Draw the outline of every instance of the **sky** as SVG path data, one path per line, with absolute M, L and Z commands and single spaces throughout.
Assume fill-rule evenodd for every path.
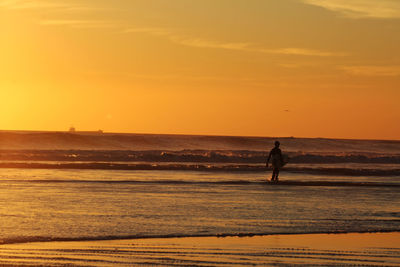
M 400 1 L 394 0 L 121 0 L 0 0 L 0 130 L 43 130 L 58 131 L 67 130 L 72 126 L 79 130 L 100 130 L 111 132 L 230 135 L 253 136 L 285 136 L 372 139 L 400 139 Z

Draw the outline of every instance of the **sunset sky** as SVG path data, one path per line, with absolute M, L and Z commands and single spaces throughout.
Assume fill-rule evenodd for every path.
M 107 132 L 163 133 L 231 135 L 316 137 L 383 139 L 400 139 L 400 0 L 137 0 L 0 0 L 0 130 L 67 130 L 71 125 L 80 130 L 103 130 Z

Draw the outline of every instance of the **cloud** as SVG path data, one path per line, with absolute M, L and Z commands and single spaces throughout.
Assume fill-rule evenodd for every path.
M 102 10 L 102 7 L 94 7 L 81 5 L 77 5 L 62 1 L 36 0 L 0 0 L 0 8 L 6 8 L 12 10 L 21 10 L 30 9 L 34 10 L 59 11 L 73 11 L 71 12 L 87 11 Z M 95 20 L 68 19 L 67 19 L 49 19 L 45 20 L 38 21 L 39 25 L 52 26 L 68 26 L 76 28 L 108 28 L 117 27 L 117 24 L 115 22 Z
M 378 66 L 367 65 L 363 66 L 343 66 L 339 68 L 341 69 L 348 73 L 353 75 L 372 76 L 400 76 L 400 65 L 398 66 Z
M 117 27 L 116 23 L 104 21 L 88 20 L 43 20 L 38 23 L 42 25 L 53 26 L 68 26 L 76 28 L 110 28 Z
M 77 12 L 84 11 L 105 10 L 105 8 L 96 6 L 91 6 L 72 4 L 67 1 L 33 0 L 0 0 L 0 8 L 4 8 L 12 10 L 23 10 L 32 9 L 49 10 L 47 9 L 53 10 L 64 11 L 62 12 L 68 11 Z M 107 10 L 111 10 L 108 7 Z
M 51 1 L 29 0 L 2 0 L 4 1 L 0 2 L 0 7 L 11 9 L 34 9 L 53 8 L 82 8 L 84 7 L 64 3 L 60 2 Z
M 226 43 L 213 41 L 202 39 L 192 39 L 176 38 L 171 39 L 176 43 L 183 45 L 194 47 L 205 48 L 216 48 L 221 49 L 242 51 L 269 54 L 293 55 L 298 56 L 307 56 L 328 57 L 340 55 L 335 53 L 309 49 L 297 48 L 286 48 L 270 49 L 260 48 L 256 45 L 252 43 L 230 42 Z
M 252 43 L 230 42 L 218 42 L 204 39 L 194 38 L 185 38 L 174 36 L 170 38 L 173 42 L 181 45 L 200 48 L 213 48 L 231 50 L 248 51 L 252 51 L 251 47 Z
M 172 42 L 178 44 L 186 46 L 202 48 L 215 48 L 231 50 L 239 50 L 246 51 L 250 50 L 251 43 L 228 42 L 228 43 L 223 42 L 219 42 L 198 38 L 184 37 L 178 34 L 174 30 L 162 28 L 153 28 L 130 28 L 123 31 L 126 33 L 142 33 L 166 37 Z
M 200 38 L 185 37 L 185 36 L 178 34 L 174 31 L 169 29 L 159 28 L 130 28 L 123 31 L 126 33 L 143 33 L 157 36 L 161 36 L 166 38 L 173 43 L 185 46 L 193 47 L 198 48 L 209 48 L 230 50 L 268 54 L 294 55 L 299 56 L 315 56 L 320 57 L 343 56 L 343 53 L 336 53 L 324 51 L 310 49 L 289 47 L 287 48 L 269 49 L 261 47 L 256 44 L 248 42 L 223 42 Z
M 340 53 L 336 53 L 323 51 L 311 49 L 297 48 L 282 48 L 278 49 L 265 49 L 259 50 L 266 53 L 281 54 L 288 55 L 309 56 L 325 57 L 338 56 L 343 56 L 346 54 Z
M 321 7 L 332 11 L 339 12 L 344 15 L 351 18 L 378 18 L 385 19 L 400 18 L 400 0 L 300 0 L 305 3 L 312 5 Z
M 129 28 L 124 30 L 123 32 L 126 33 L 143 33 L 155 35 L 166 36 L 172 35 L 172 31 L 164 28 L 150 27 L 144 27 L 140 28 Z

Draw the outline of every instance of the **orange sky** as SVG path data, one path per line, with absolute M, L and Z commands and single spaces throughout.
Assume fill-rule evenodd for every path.
M 73 125 L 79 130 L 98 130 L 122 132 L 276 136 L 400 139 L 400 2 L 396 0 L 251 0 L 205 0 L 197 1 L 175 0 L 0 0 L 0 129 L 39 130 L 66 130 Z

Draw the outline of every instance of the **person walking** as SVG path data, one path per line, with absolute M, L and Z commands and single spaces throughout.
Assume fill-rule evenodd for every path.
M 269 163 L 272 158 L 272 176 L 271 181 L 273 181 L 277 182 L 279 180 L 278 179 L 280 168 L 283 164 L 284 160 L 283 159 L 281 149 L 278 147 L 280 147 L 280 143 L 279 141 L 275 141 L 275 147 L 270 151 L 266 164 L 267 169 L 269 164 Z

